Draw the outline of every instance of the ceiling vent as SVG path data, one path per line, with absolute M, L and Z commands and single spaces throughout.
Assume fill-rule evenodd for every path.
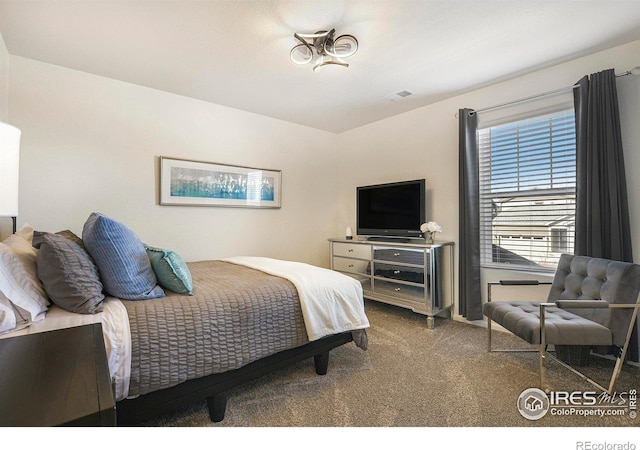
M 413 94 L 412 92 L 405 90 L 399 92 L 385 96 L 385 98 L 391 101 L 396 101 L 401 100 Z

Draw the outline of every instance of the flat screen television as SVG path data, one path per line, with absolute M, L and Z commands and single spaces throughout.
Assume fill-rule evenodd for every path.
M 423 179 L 356 187 L 356 226 L 358 235 L 374 237 L 411 237 L 418 238 L 422 236 L 420 227 L 425 221 L 426 198 L 425 183 Z

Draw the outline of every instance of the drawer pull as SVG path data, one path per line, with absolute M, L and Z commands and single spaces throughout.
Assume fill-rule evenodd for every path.
M 349 264 L 348 266 L 349 268 L 353 268 L 355 266 L 353 264 Z
M 395 275 L 399 275 L 401 273 L 400 270 L 394 270 L 393 273 Z
M 393 254 L 394 257 L 398 257 L 402 254 L 396 252 L 396 253 Z
M 393 290 L 396 292 L 400 292 L 401 288 L 399 287 L 397 287 Z
M 351 253 L 355 250 L 352 249 L 348 249 L 348 252 Z

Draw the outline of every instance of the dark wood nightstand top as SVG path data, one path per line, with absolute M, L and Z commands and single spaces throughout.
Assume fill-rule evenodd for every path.
M 104 426 L 115 425 L 115 404 L 102 332 L 101 323 L 20 336 L 0 340 L 0 426 L 38 426 L 42 427 L 63 425 L 78 426 Z

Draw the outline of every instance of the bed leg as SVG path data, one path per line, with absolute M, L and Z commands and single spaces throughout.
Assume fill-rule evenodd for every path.
M 210 418 L 212 422 L 221 422 L 224 418 L 226 409 L 227 397 L 225 393 L 219 393 L 207 398 L 208 409 Z
M 314 356 L 314 360 L 315 370 L 318 375 L 324 375 L 328 372 L 329 354 L 328 350 L 327 352 L 315 355 Z

